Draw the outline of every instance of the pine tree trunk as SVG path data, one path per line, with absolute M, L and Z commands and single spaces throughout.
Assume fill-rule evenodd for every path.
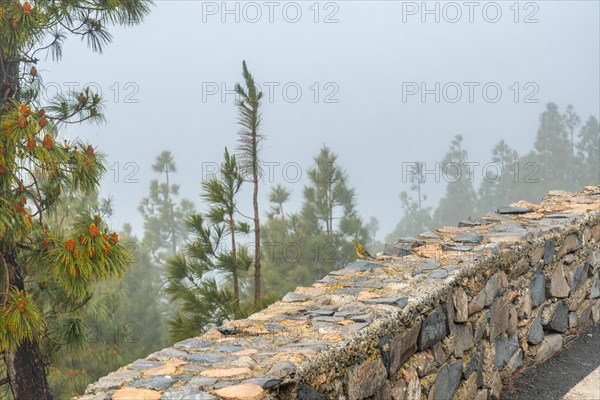
M 46 372 L 45 363 L 42 356 L 38 342 L 27 340 L 21 343 L 14 354 L 6 354 L 5 358 L 8 374 L 8 378 L 12 393 L 15 400 L 29 400 L 33 399 L 40 400 L 52 400 L 52 396 L 50 390 L 46 377 Z
M 260 246 L 260 223 L 259 219 L 258 196 L 258 175 L 256 171 L 253 178 L 254 182 L 253 205 L 254 209 L 255 241 L 255 271 L 254 275 L 255 281 L 255 286 L 254 305 L 257 306 L 259 305 L 261 294 L 261 262 L 260 257 L 261 253 Z
M 33 340 L 26 340 L 19 345 L 14 353 L 5 353 L 5 361 L 7 369 L 9 382 L 14 400 L 52 400 L 52 397 L 46 375 L 46 366 L 38 342 Z M 0 254 L 11 272 L 10 277 L 10 285 L 20 290 L 25 290 L 25 286 L 20 267 L 17 263 L 15 251 L 5 252 Z

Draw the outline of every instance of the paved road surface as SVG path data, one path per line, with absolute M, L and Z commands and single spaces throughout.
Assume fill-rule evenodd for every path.
M 581 381 L 597 369 L 600 365 L 600 324 L 586 326 L 578 338 L 569 343 L 564 349 L 542 364 L 529 369 L 513 382 L 516 391 L 511 392 L 508 387 L 504 389 L 501 398 L 503 400 L 562 400 L 569 391 Z M 593 378 L 598 375 L 597 371 L 586 380 L 589 394 L 591 381 L 591 392 L 595 393 L 591 398 L 569 397 L 574 400 L 600 400 L 600 380 L 595 383 L 595 392 Z

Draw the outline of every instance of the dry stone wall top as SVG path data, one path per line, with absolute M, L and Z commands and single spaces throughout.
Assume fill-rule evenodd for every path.
M 184 340 L 124 367 L 90 385 L 81 400 L 134 399 L 180 400 L 221 399 L 406 399 L 498 399 L 503 386 L 518 369 L 546 359 L 574 337 L 589 320 L 600 321 L 600 186 L 590 186 L 580 193 L 551 191 L 539 205 L 522 201 L 500 208 L 494 213 L 460 222 L 457 227 L 446 227 L 387 245 L 383 255 L 372 261 L 357 261 L 331 273 L 310 287 L 300 287 L 266 309 L 243 320 L 231 321 L 198 337 Z

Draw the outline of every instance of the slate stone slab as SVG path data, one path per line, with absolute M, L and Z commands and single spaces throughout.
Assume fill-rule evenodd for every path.
M 213 345 L 210 341 L 208 341 L 191 338 L 192 339 L 187 339 L 179 342 L 174 345 L 174 347 L 178 348 L 187 349 L 185 350 L 194 349 L 207 348 Z
M 352 262 L 346 265 L 345 267 L 346 269 L 362 271 L 370 270 L 379 268 L 383 268 L 383 264 L 374 263 L 366 261 L 358 261 L 356 262 Z
M 439 264 L 435 262 L 424 262 L 422 263 L 416 263 L 414 264 L 418 269 L 423 270 L 433 270 L 439 268 Z
M 518 339 L 516 335 L 510 336 L 503 336 L 497 339 L 495 345 L 495 360 L 494 369 L 499 370 L 503 368 L 509 361 L 519 349 Z
M 443 244 L 442 246 L 445 250 L 454 251 L 464 252 L 473 251 L 473 247 L 457 245 L 447 244 Z
M 409 357 L 416 352 L 418 335 L 421 328 L 421 322 L 418 322 L 406 331 L 391 337 L 390 335 L 386 335 L 379 340 L 379 347 L 383 362 L 387 369 L 389 376 L 395 374 Z
M 225 356 L 221 355 L 222 354 L 208 353 L 199 353 L 197 354 L 192 354 L 186 357 L 186 360 L 193 362 L 206 363 L 214 363 L 219 362 L 225 359 Z
M 460 360 L 450 364 L 447 364 L 438 372 L 433 390 L 433 399 L 436 400 L 453 400 L 452 399 L 460 381 L 461 376 L 463 372 L 463 366 Z
M 452 237 L 452 240 L 459 243 L 477 244 L 481 243 L 483 239 L 483 235 L 458 235 L 460 236 L 456 236 Z
M 225 345 L 220 345 L 216 347 L 216 351 L 220 352 L 231 353 L 243 350 L 243 346 L 235 344 L 227 344 Z
M 528 208 L 524 207 L 517 207 L 503 206 L 498 207 L 498 208 L 496 212 L 499 214 L 523 214 L 531 212 L 532 210 Z
M 421 351 L 427 349 L 447 336 L 446 316 L 441 306 L 439 306 L 425 318 L 422 324 L 421 330 L 418 341 L 418 349 Z
M 400 308 L 404 308 L 407 305 L 408 299 L 407 297 L 385 297 L 381 298 L 376 298 L 361 300 L 362 303 L 367 304 L 382 304 L 395 306 Z
M 308 298 L 307 296 L 295 293 L 296 292 L 288 292 L 282 299 L 283 302 L 302 302 L 307 300 Z
M 532 280 L 530 285 L 531 299 L 531 303 L 533 307 L 536 307 L 543 303 L 546 299 L 545 292 L 545 278 L 543 272 L 538 272 L 533 275 Z
M 552 262 L 554 255 L 556 244 L 555 239 L 551 239 L 545 242 L 544 251 L 544 264 L 546 265 Z
M 568 314 L 569 310 L 568 305 L 568 299 L 563 299 L 557 303 L 557 306 L 551 319 L 546 328 L 550 329 L 550 330 L 562 333 L 568 329 Z
M 570 291 L 569 295 L 572 295 L 577 289 L 582 282 L 587 278 L 588 270 L 588 263 L 583 263 L 575 268 L 569 276 Z
M 334 316 L 332 315 L 336 312 L 333 310 L 324 309 L 320 309 L 318 310 L 314 310 L 306 311 L 305 313 L 306 315 L 323 316 Z
M 167 389 L 173 385 L 177 380 L 175 379 L 164 377 L 152 377 L 154 378 L 142 379 L 131 382 L 128 386 L 134 388 L 142 388 L 156 390 L 163 390 Z
M 490 223 L 486 221 L 479 217 L 470 217 L 466 220 L 463 220 L 458 222 L 458 227 L 473 227 L 488 224 Z
M 211 394 L 203 391 L 195 390 L 191 388 L 185 387 L 178 388 L 164 392 L 162 395 L 161 400 L 217 400 L 218 398 Z
M 387 378 L 387 372 L 381 359 L 378 357 L 366 361 L 358 365 L 353 366 L 349 368 L 347 376 L 348 395 L 348 399 L 363 399 L 375 395 L 383 386 Z
M 535 345 L 542 342 L 544 338 L 544 332 L 543 327 L 541 321 L 543 309 L 543 305 L 538 311 L 538 313 L 536 317 L 530 326 L 527 338 L 528 343 Z
M 271 387 L 276 386 L 280 384 L 282 380 L 278 378 L 270 377 L 259 377 L 255 378 L 252 378 L 242 381 L 243 384 L 255 384 L 260 386 L 264 389 L 267 389 Z
M 149 361 L 144 359 L 139 359 L 129 366 L 129 368 L 137 370 L 146 370 L 158 367 L 164 364 L 160 362 Z
M 441 270 L 435 270 L 430 273 L 430 277 L 436 279 L 442 279 L 448 276 L 448 271 L 444 269 L 439 269 Z

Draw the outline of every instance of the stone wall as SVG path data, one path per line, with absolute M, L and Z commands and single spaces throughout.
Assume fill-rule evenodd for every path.
M 502 390 L 516 371 L 546 359 L 576 337 L 582 326 L 591 320 L 600 322 L 600 187 L 586 187 L 583 193 L 550 192 L 540 204 L 519 202 L 482 217 L 460 222 L 458 228 L 446 227 L 386 246 L 385 255 L 373 261 L 358 261 L 330 274 L 310 287 L 300 287 L 266 309 L 244 320 L 232 321 L 199 337 L 185 340 L 111 373 L 88 387 L 84 400 L 125 399 L 199 400 L 204 399 L 406 399 L 498 399 Z

